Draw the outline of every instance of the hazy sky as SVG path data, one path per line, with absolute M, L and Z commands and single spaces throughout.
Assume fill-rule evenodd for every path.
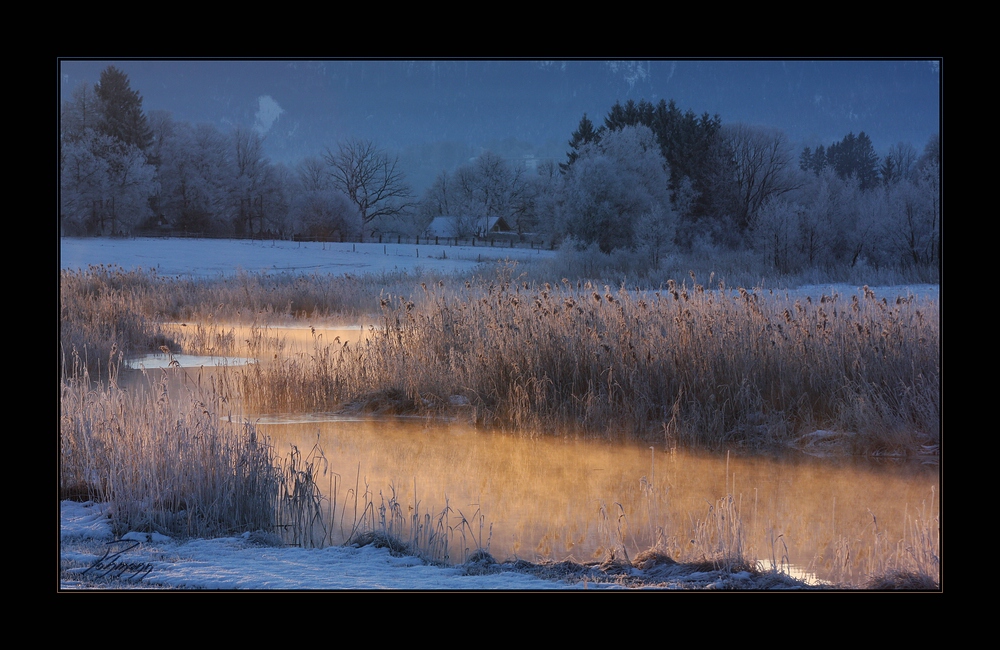
M 615 101 L 674 99 L 682 110 L 721 115 L 723 123 L 745 122 L 782 128 L 796 147 L 827 145 L 851 132 L 867 132 L 880 154 L 899 141 L 911 142 L 919 152 L 941 124 L 941 61 L 911 60 L 683 60 L 679 61 L 387 60 L 350 61 L 256 60 L 64 60 L 59 62 L 60 90 L 65 99 L 81 82 L 95 83 L 103 69 L 112 63 L 127 74 L 133 88 L 143 95 L 145 110 L 168 110 L 176 120 L 212 123 L 223 129 L 235 124 L 253 126 L 266 136 L 265 149 L 274 162 L 293 163 L 349 136 L 366 137 L 400 153 L 441 142 L 467 146 L 474 155 L 481 148 L 516 150 L 542 157 L 564 156 L 569 138 L 585 112 L 598 125 Z

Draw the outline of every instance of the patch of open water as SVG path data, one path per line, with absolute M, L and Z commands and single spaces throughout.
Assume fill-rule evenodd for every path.
M 317 444 L 339 477 L 340 535 L 348 534 L 355 513 L 344 509 L 349 490 L 369 491 L 376 508 L 392 496 L 410 512 L 437 513 L 450 506 L 453 526 L 464 517 L 475 524 L 466 533 L 471 539 L 481 532 L 473 513 L 481 515 L 483 542 L 495 557 L 535 560 L 600 560 L 610 548 L 621 547 L 631 557 L 658 544 L 674 558 L 694 560 L 697 553 L 724 548 L 738 536 L 747 556 L 758 558 L 767 568 L 773 562 L 809 581 L 865 581 L 866 559 L 877 544 L 896 543 L 906 537 L 907 520 L 920 510 L 937 515 L 938 468 L 911 461 L 876 461 L 860 458 L 821 459 L 794 452 L 767 457 L 737 452 L 699 453 L 665 449 L 662 444 L 615 443 L 566 437 L 532 437 L 477 430 L 465 421 L 416 418 L 369 418 L 314 414 L 258 418 L 257 425 L 271 437 L 279 453 L 287 453 L 293 444 L 305 454 Z M 850 565 L 843 564 L 847 553 L 854 554 Z M 728 508 L 722 497 L 733 495 Z

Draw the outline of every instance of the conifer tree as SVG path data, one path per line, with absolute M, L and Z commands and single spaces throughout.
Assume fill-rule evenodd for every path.
M 595 130 L 593 124 L 584 113 L 577 130 L 573 132 L 572 137 L 569 144 L 572 149 L 567 154 L 567 163 L 560 163 L 560 169 L 564 174 L 580 155 L 580 151 L 585 144 L 600 142 L 601 130 Z
M 878 179 L 878 167 L 879 159 L 869 138 L 863 131 L 857 137 L 851 132 L 840 141 L 831 144 L 827 151 L 827 162 L 836 172 L 839 177 L 843 179 L 853 176 L 857 178 L 863 191 L 876 186 Z
M 110 137 L 126 146 L 134 146 L 144 151 L 152 141 L 152 132 L 145 114 L 142 109 L 142 98 L 138 91 L 132 90 L 126 74 L 113 66 L 109 66 L 101 74 L 100 80 L 94 87 L 100 108 L 101 116 L 98 127 L 99 132 Z

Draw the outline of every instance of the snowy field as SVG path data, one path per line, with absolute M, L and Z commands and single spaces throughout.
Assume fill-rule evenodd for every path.
M 480 263 L 506 259 L 524 261 L 544 259 L 553 256 L 554 252 L 517 248 L 361 243 L 326 244 L 305 242 L 269 241 L 141 238 L 129 239 L 63 238 L 60 243 L 61 269 L 81 269 L 90 265 L 115 264 L 127 269 L 137 268 L 152 269 L 165 276 L 182 275 L 210 277 L 244 270 L 250 272 L 290 273 L 363 274 L 422 270 L 446 273 L 470 271 Z
M 542 579 L 503 568 L 489 575 L 467 575 L 471 568 L 430 566 L 413 557 L 393 557 L 387 549 L 331 547 L 316 551 L 263 545 L 250 536 L 183 541 L 131 532 L 116 543 L 100 504 L 60 503 L 60 552 L 63 571 L 59 589 L 184 588 L 196 589 L 323 590 L 517 590 L 618 588 L 617 584 Z M 60 263 L 62 269 L 81 269 L 91 265 L 116 265 L 126 268 L 155 268 L 160 275 L 188 275 L 206 277 L 245 271 L 306 273 L 357 274 L 423 270 L 448 273 L 470 271 L 480 263 L 508 258 L 526 261 L 549 258 L 554 252 L 503 248 L 359 244 L 334 244 L 173 239 L 63 239 L 60 244 Z M 922 298 L 938 299 L 938 285 L 874 288 L 879 297 L 914 294 Z M 788 292 L 791 297 L 837 292 L 848 295 L 859 291 L 858 286 L 806 286 Z M 695 588 L 726 588 L 713 576 L 686 576 L 698 583 Z M 120 556 L 103 557 L 110 541 L 112 553 L 122 552 Z M 641 578 L 641 569 L 631 570 Z
M 146 238 L 126 239 L 62 238 L 60 242 L 60 265 L 62 269 L 84 269 L 91 265 L 115 265 L 128 269 L 156 269 L 161 276 L 179 275 L 205 277 L 233 274 L 240 271 L 278 273 L 371 274 L 425 271 L 444 273 L 469 272 L 481 264 L 508 259 L 524 262 L 552 259 L 556 252 L 521 248 L 461 247 L 424 245 L 358 243 L 330 244 L 277 241 L 218 240 Z M 860 287 L 845 285 L 807 285 L 786 291 L 791 298 L 818 297 L 835 292 L 845 296 L 860 293 Z M 921 298 L 938 299 L 939 285 L 873 287 L 879 297 L 893 298 L 913 294 Z

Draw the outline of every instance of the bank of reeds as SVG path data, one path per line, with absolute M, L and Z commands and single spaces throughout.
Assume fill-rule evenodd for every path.
M 60 362 L 64 377 L 71 369 L 73 350 L 77 351 L 93 378 L 106 378 L 109 357 L 129 357 L 158 352 L 163 345 L 175 352 L 184 351 L 190 353 L 232 354 L 238 343 L 223 329 L 226 324 L 268 323 L 293 318 L 331 319 L 348 324 L 365 314 L 378 312 L 380 291 L 411 291 L 421 276 L 402 273 L 356 276 L 238 273 L 234 275 L 209 278 L 160 276 L 154 270 L 126 269 L 103 265 L 75 271 L 63 270 L 60 276 Z M 188 333 L 183 342 L 164 334 L 160 322 L 194 321 L 193 326 L 204 331 Z
M 107 296 L 120 296 L 145 317 L 167 320 L 223 320 L 244 323 L 271 317 L 320 318 L 334 317 L 341 320 L 378 311 L 379 291 L 409 292 L 420 280 L 437 281 L 437 275 L 398 272 L 355 276 L 349 275 L 275 273 L 271 274 L 242 272 L 214 277 L 162 276 L 154 270 L 127 270 L 113 266 L 92 266 L 84 270 L 62 272 L 60 293 L 74 298 L 101 299 Z
M 580 282 L 533 288 L 507 275 L 487 284 L 453 291 L 439 285 L 423 286 L 423 299 L 383 297 L 381 324 L 362 345 L 317 345 L 313 355 L 246 369 L 243 385 L 250 409 L 264 411 L 330 409 L 353 400 L 390 401 L 394 410 L 433 410 L 469 401 L 480 424 L 511 430 L 575 430 L 610 437 L 661 438 L 669 444 L 760 446 L 791 441 L 795 436 L 822 428 L 844 432 L 857 451 L 896 453 L 937 436 L 940 422 L 940 379 L 938 305 L 909 296 L 879 297 L 866 287 L 861 295 L 832 294 L 795 300 L 770 291 L 704 287 L 693 278 L 683 284 L 671 281 L 659 291 L 616 290 Z
M 114 370 L 107 382 L 92 382 L 86 372 L 61 380 L 60 459 L 60 497 L 108 502 L 118 533 L 133 530 L 184 536 L 215 536 L 255 530 L 274 531 L 275 504 L 282 478 L 272 447 L 252 423 L 226 413 L 228 398 L 213 385 L 171 399 L 165 377 L 148 376 L 146 383 L 124 389 L 118 386 Z
M 692 270 L 701 278 L 714 274 L 731 286 L 774 288 L 821 284 L 842 284 L 884 286 L 940 282 L 940 271 L 934 267 L 914 266 L 871 266 L 862 259 L 853 264 L 832 265 L 821 268 L 805 268 L 790 272 L 782 272 L 761 257 L 759 253 L 709 248 L 695 252 L 650 255 L 649 251 L 614 250 L 610 254 L 602 253 L 595 244 L 581 251 L 573 241 L 566 241 L 555 256 L 526 265 L 524 269 L 528 276 L 538 282 L 564 277 L 588 280 L 613 286 L 626 285 L 658 286 L 670 279 L 684 277 Z
M 89 374 L 96 378 L 106 378 L 111 367 L 125 357 L 156 351 L 162 346 L 178 350 L 173 341 L 163 333 L 155 318 L 157 298 L 154 291 L 155 275 L 141 270 L 127 271 L 117 267 L 93 266 L 84 271 L 62 271 L 60 278 L 60 371 L 63 378 L 73 374 L 73 364 L 85 366 Z

